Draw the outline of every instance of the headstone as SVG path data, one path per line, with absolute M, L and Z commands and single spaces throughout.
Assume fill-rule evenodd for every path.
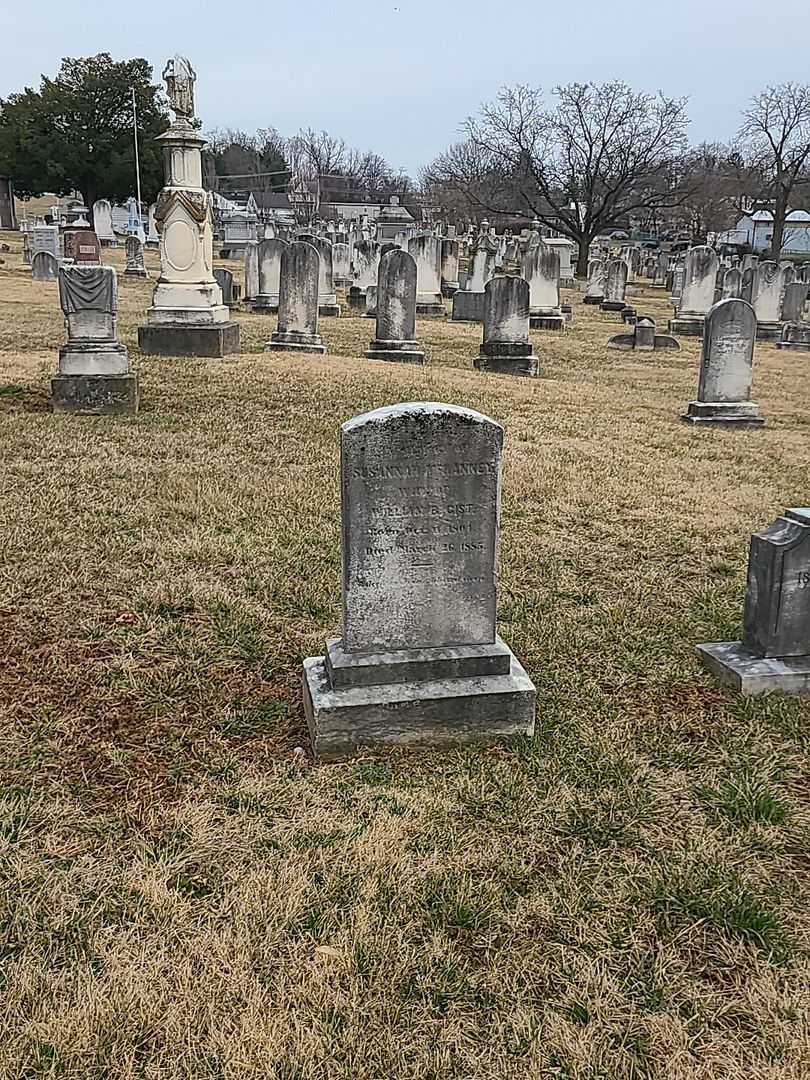
M 145 266 L 144 255 L 144 245 L 137 234 L 131 234 L 126 237 L 125 245 L 126 253 L 126 261 L 125 276 L 132 276 L 144 278 L 148 277 Z
M 318 332 L 320 261 L 318 250 L 309 242 L 297 241 L 286 246 L 281 255 L 278 318 L 278 326 L 267 346 L 265 351 L 282 351 L 327 352 Z
M 628 273 L 627 263 L 622 259 L 612 259 L 607 263 L 606 275 L 605 294 L 600 306 L 603 311 L 622 311 L 626 305 L 626 289 Z
M 365 317 L 370 318 L 376 318 L 377 308 L 377 285 L 368 286 L 366 290 L 366 304 Z
M 695 423 L 711 423 L 735 426 L 759 426 L 764 423 L 757 405 L 750 400 L 754 344 L 756 336 L 756 316 L 750 304 L 740 299 L 727 299 L 713 306 L 706 318 L 703 340 L 697 401 L 690 402 L 683 419 Z
M 556 250 L 541 242 L 528 248 L 522 257 L 521 272 L 529 287 L 529 301 L 530 325 L 532 329 L 564 330 L 565 322 L 560 309 L 560 275 L 559 256 Z
M 746 696 L 774 693 L 802 696 L 810 695 L 810 508 L 790 508 L 771 525 L 752 536 L 749 550 L 748 575 L 741 641 L 702 644 L 696 648 L 706 667 L 723 682 L 734 687 Z
M 60 256 L 59 235 L 59 228 L 56 226 L 36 226 L 30 231 L 31 241 L 31 253 L 32 259 L 38 252 L 47 252 L 59 261 Z
M 58 374 L 51 381 L 53 412 L 92 414 L 137 413 L 139 400 L 137 375 L 129 371 L 127 349 L 117 340 L 116 327 L 117 301 L 117 281 L 114 267 L 71 265 L 59 269 L 59 293 L 68 333 L 68 342 L 60 349 Z
M 588 269 L 588 278 L 583 303 L 587 305 L 601 304 L 605 294 L 606 268 L 605 261 L 599 257 L 589 260 Z
M 755 269 L 752 267 L 747 267 L 742 271 L 741 288 L 741 293 L 740 298 L 749 303 L 752 303 L 755 274 Z
M 670 333 L 691 336 L 702 336 L 706 315 L 714 303 L 716 282 L 719 264 L 717 254 L 708 246 L 702 245 L 690 249 L 686 256 L 683 284 L 676 316 L 669 323 Z
M 304 661 L 304 704 L 316 759 L 325 761 L 345 758 L 368 746 L 441 746 L 493 740 L 533 732 L 535 690 L 524 669 L 495 631 L 497 560 L 503 428 L 485 416 L 457 406 L 419 402 L 385 407 L 349 420 L 341 429 L 342 552 L 343 636 L 327 641 L 326 655 Z
M 118 241 L 113 229 L 112 206 L 108 200 L 104 199 L 95 202 L 93 206 L 93 217 L 94 229 L 102 246 L 116 246 Z
M 616 335 L 608 339 L 608 348 L 641 351 L 653 351 L 661 349 L 680 349 L 679 344 L 675 338 L 668 335 L 659 335 L 655 333 L 656 327 L 654 319 L 647 317 L 640 317 L 635 320 L 633 333 Z
M 767 260 L 758 263 L 753 280 L 753 305 L 757 320 L 757 338 L 764 340 L 781 337 L 781 318 L 782 302 L 786 285 L 785 279 L 786 269 L 773 261 Z
M 230 270 L 223 268 L 215 268 L 213 272 L 215 279 L 221 290 L 224 303 L 229 307 L 235 305 L 234 286 L 234 278 L 233 274 Z
M 810 284 L 800 281 L 794 281 L 787 285 L 785 289 L 782 304 L 781 318 L 783 322 L 789 322 L 796 323 L 804 321 L 803 317 L 805 307 L 810 289 Z
M 39 251 L 33 256 L 32 263 L 32 280 L 42 282 L 49 282 L 56 281 L 59 269 L 59 262 L 50 252 L 44 251 Z
M 380 246 L 376 241 L 366 240 L 358 240 L 354 246 L 352 260 L 352 271 L 355 285 L 364 293 L 369 286 L 376 286 L 380 259 Z
M 417 313 L 421 315 L 444 315 L 441 286 L 441 242 L 436 236 L 425 235 L 409 239 L 408 250 L 414 259 L 417 269 Z
M 415 337 L 416 299 L 417 295 L 417 265 L 410 253 L 397 249 L 387 253 L 380 261 L 377 292 L 376 335 L 365 355 L 368 359 L 423 364 L 425 355 Z
M 459 244 L 457 240 L 452 238 L 446 238 L 441 241 L 441 287 L 442 295 L 446 297 L 452 297 L 459 288 Z
M 319 291 L 318 304 L 320 316 L 339 317 L 341 309 L 337 303 L 334 280 L 333 263 L 333 246 L 330 240 L 311 233 L 307 233 L 298 238 L 311 244 L 319 254 Z
M 156 226 L 155 216 L 156 204 L 150 204 L 148 211 L 148 230 L 146 240 L 146 246 L 151 247 L 159 247 L 160 239 Z
M 794 349 L 800 351 L 810 351 L 810 323 L 802 322 L 784 322 L 780 341 L 776 342 L 776 347 L 780 349 Z
M 161 271 L 147 315 L 147 323 L 138 327 L 138 342 L 142 352 L 153 355 L 217 357 L 240 352 L 240 324 L 232 319 L 213 274 L 213 194 L 203 188 L 201 149 L 207 144 L 199 133 L 200 124 L 194 115 L 194 87 L 196 75 L 187 59 L 177 56 L 167 62 L 163 73 L 170 107 L 176 116 L 167 131 L 157 138 L 164 150 L 165 183 L 156 203 L 155 222 L 160 234 Z
M 656 259 L 653 282 L 653 287 L 658 288 L 663 288 L 666 284 L 666 280 L 669 264 L 669 256 L 663 251 L 658 254 Z
M 538 360 L 533 351 L 529 336 L 529 283 L 522 278 L 502 276 L 494 278 L 488 282 L 485 290 L 483 340 L 479 356 L 474 360 L 475 367 L 480 370 L 504 374 L 527 376 L 536 376 L 538 372 Z
M 260 286 L 259 259 L 259 245 L 257 241 L 250 240 L 245 243 L 244 254 L 244 297 L 247 302 L 254 302 L 259 294 Z
M 333 245 L 332 251 L 333 261 L 333 273 L 335 285 L 343 287 L 349 284 L 351 278 L 349 245 L 336 239 Z
M 742 273 L 739 267 L 730 267 L 723 274 L 720 299 L 738 299 L 742 298 Z
M 288 247 L 286 242 L 280 239 L 265 239 L 258 244 L 259 292 L 254 303 L 254 310 L 258 312 L 274 312 L 278 310 L 279 301 L 281 266 L 281 261 L 284 250 Z

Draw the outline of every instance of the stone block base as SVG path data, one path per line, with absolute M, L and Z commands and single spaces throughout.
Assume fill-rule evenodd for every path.
M 424 364 L 425 354 L 419 347 L 419 343 L 415 341 L 400 341 L 376 340 L 371 342 L 369 349 L 364 354 L 366 358 L 394 362 L 420 364 Z
M 782 337 L 782 322 L 769 323 L 763 322 L 757 322 L 756 340 L 776 340 Z
M 740 642 L 698 644 L 696 650 L 705 666 L 723 684 L 732 686 L 745 696 L 755 696 L 773 693 L 796 696 L 810 696 L 810 656 L 764 658 L 755 656 L 746 650 Z
M 627 305 L 626 305 L 625 301 L 611 301 L 602 299 L 600 302 L 600 307 L 602 311 L 611 312 L 622 312 Z
M 780 349 L 792 349 L 800 351 L 810 351 L 810 341 L 806 342 L 794 341 L 783 341 L 776 341 L 776 347 Z
M 139 401 L 138 375 L 131 372 L 126 374 L 110 375 L 56 375 L 51 382 L 51 402 L 54 413 L 72 413 L 86 415 L 134 414 L 138 411 Z
M 586 294 L 583 298 L 583 303 L 587 305 L 601 305 L 603 302 L 603 297 L 594 295 L 590 296 Z
M 682 416 L 682 420 L 693 423 L 710 423 L 738 427 L 742 426 L 753 427 L 758 427 L 763 425 L 765 421 L 759 414 L 759 406 L 752 402 L 709 402 L 693 401 L 688 404 L 687 413 Z
M 669 320 L 668 325 L 669 333 L 682 336 L 693 336 L 702 337 L 704 331 L 705 317 L 701 316 L 691 317 L 686 316 L 681 318 L 680 316 Z
M 337 641 L 327 642 L 327 656 L 307 659 L 304 663 L 303 683 L 304 705 L 316 760 L 337 761 L 350 757 L 366 748 L 397 747 L 447 747 L 487 742 L 534 733 L 535 687 L 507 646 L 499 638 L 493 645 L 405 651 L 383 654 L 345 654 Z
M 276 331 L 272 336 L 270 341 L 265 346 L 265 351 L 282 351 L 326 353 L 326 348 L 319 334 L 305 334 L 298 332 L 286 332 Z
M 472 292 L 461 290 L 453 296 L 452 312 L 451 317 L 452 321 L 462 321 L 483 322 L 484 302 L 485 293 Z
M 186 324 L 170 325 L 166 324 L 146 325 L 138 328 L 138 342 L 141 352 L 148 355 L 207 357 L 220 358 L 226 355 L 240 352 L 240 327 L 238 322 L 222 322 L 198 326 Z
M 533 377 L 537 376 L 539 369 L 538 357 L 529 350 L 523 354 L 511 353 L 508 349 L 501 352 L 488 352 L 482 347 L 481 353 L 474 360 L 474 365 L 476 369 L 487 372 L 520 376 Z
M 443 304 L 435 302 L 429 303 L 416 303 L 416 314 L 420 316 L 442 316 L 445 314 Z
M 255 313 L 264 314 L 276 314 L 278 311 L 278 297 L 263 297 L 259 295 L 254 302 L 252 309 Z
M 148 279 L 148 272 L 144 269 L 134 269 L 130 268 L 125 270 L 123 276 L 126 277 L 137 277 L 143 279 Z
M 451 298 L 459 289 L 459 282 L 442 281 L 441 287 L 442 295 L 447 298 Z
M 340 317 L 341 313 L 341 307 L 337 304 L 330 304 L 326 305 L 319 305 L 318 311 L 319 317 Z
M 565 318 L 561 313 L 559 316 L 555 315 L 530 315 L 530 325 L 531 329 L 542 330 L 561 331 L 565 329 Z

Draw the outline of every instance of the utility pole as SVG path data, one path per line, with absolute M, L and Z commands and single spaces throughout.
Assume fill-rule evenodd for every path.
M 139 156 L 137 114 L 135 88 L 131 87 L 132 97 L 133 122 L 134 134 L 135 163 L 136 173 L 136 191 L 139 234 L 143 240 L 143 230 L 141 212 L 141 188 L 140 179 Z

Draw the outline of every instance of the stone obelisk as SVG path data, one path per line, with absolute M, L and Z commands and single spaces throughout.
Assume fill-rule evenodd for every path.
M 139 327 L 139 347 L 144 353 L 157 355 L 215 357 L 239 351 L 239 323 L 230 321 L 229 310 L 223 303 L 221 290 L 213 275 L 213 239 L 211 215 L 212 196 L 202 188 L 201 150 L 207 143 L 199 134 L 201 122 L 194 117 L 194 84 L 196 75 L 188 60 L 176 57 L 169 60 L 163 73 L 170 105 L 176 116 L 168 130 L 158 138 L 164 149 L 165 185 L 158 197 L 154 215 L 155 224 L 160 237 L 161 274 L 155 289 L 146 325 Z

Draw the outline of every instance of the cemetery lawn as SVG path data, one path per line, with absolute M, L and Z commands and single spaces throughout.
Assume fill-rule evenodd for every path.
M 416 332 L 431 354 L 424 370 L 362 360 L 374 323 L 358 318 L 321 320 L 329 357 L 262 353 L 276 319 L 241 312 L 243 354 L 220 361 L 141 358 L 135 344 L 153 284 L 119 278 L 121 334 L 141 379 L 142 411 L 136 418 L 53 417 L 47 401 L 63 331 L 55 284 L 35 284 L 20 263 L 18 235 L 2 236 L 14 248 L 0 268 L 0 1068 L 2 1079 L 399 1080 L 806 1078 L 809 1072 L 810 708 L 797 700 L 744 700 L 714 684 L 696 662 L 694 644 L 739 637 L 749 534 L 808 498 L 809 365 L 805 355 L 757 345 L 753 394 L 768 423 L 761 431 L 694 430 L 678 420 L 696 385 L 698 342 L 652 356 L 606 350 L 607 337 L 623 328 L 571 294 L 575 320 L 564 334 L 533 334 L 542 372 L 537 381 L 482 375 L 470 369 L 481 327 L 419 319 Z M 338 425 L 354 413 L 419 398 L 472 406 L 506 427 L 499 628 L 538 686 L 536 738 L 511 747 L 450 753 L 371 755 L 347 765 L 312 767 L 301 705 L 300 667 L 340 625 Z M 636 305 L 664 328 L 668 307 L 651 288 Z

